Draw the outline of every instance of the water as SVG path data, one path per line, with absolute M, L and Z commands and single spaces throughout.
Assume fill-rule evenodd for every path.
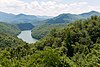
M 38 40 L 33 38 L 32 38 L 31 34 L 31 30 L 23 30 L 25 31 L 21 31 L 21 32 L 17 37 L 28 43 L 34 43 Z

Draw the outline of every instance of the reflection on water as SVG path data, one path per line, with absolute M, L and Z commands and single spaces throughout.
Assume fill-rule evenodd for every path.
M 24 41 L 26 41 L 28 43 L 34 43 L 38 40 L 33 38 L 32 38 L 31 34 L 31 30 L 24 30 L 26 31 L 21 31 L 21 32 L 17 37 L 23 40 Z

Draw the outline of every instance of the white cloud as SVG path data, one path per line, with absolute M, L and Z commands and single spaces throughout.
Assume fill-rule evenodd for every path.
M 87 7 L 91 9 L 89 10 L 95 10 L 100 11 L 100 6 L 89 6 Z
M 0 0 L 0 11 L 11 13 L 16 13 L 14 14 L 23 13 L 37 15 L 52 15 L 50 16 L 57 15 L 63 13 L 80 13 L 90 10 L 95 9 L 96 10 L 100 10 L 100 7 L 99 6 L 95 8 L 96 7 L 90 6 L 89 6 L 87 2 L 83 2 L 73 3 L 67 4 L 69 3 L 57 3 L 61 1 L 62 0 L 57 1 L 59 0 L 52 0 L 45 2 L 41 1 L 43 2 L 39 2 L 35 0 L 33 0 L 33 1 L 29 3 L 30 2 L 24 2 L 20 0 L 8 0 L 10 1 L 6 0 Z

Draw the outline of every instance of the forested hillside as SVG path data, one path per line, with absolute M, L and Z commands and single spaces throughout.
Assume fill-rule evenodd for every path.
M 21 30 L 31 30 L 36 26 L 34 26 L 30 23 L 20 23 L 15 25 Z
M 8 24 L 9 23 L 0 22 L 0 33 L 8 33 L 12 35 L 16 35 L 20 33 L 20 31 L 18 27 L 14 25 Z
M 41 39 L 42 38 L 46 35 L 54 28 L 56 28 L 58 31 L 61 27 L 61 29 L 65 28 L 67 24 L 65 23 L 63 24 L 46 24 L 39 26 L 34 27 L 32 30 L 32 37 L 37 39 Z
M 91 12 L 84 13 L 76 15 L 77 14 L 69 14 L 71 13 L 67 14 L 61 14 L 53 18 L 45 20 L 44 22 L 48 24 L 40 25 L 42 26 L 37 26 L 34 28 L 33 28 L 32 32 L 32 36 L 35 38 L 39 39 L 43 37 L 49 33 L 52 28 L 59 28 L 57 29 L 66 27 L 66 25 L 73 22 L 74 21 L 81 20 L 85 19 L 84 20 L 88 18 L 90 18 L 90 17 L 95 15 L 100 16 L 100 13 L 95 11 L 91 11 Z
M 19 28 L 17 26 L 6 23 L 2 22 L 0 22 L 0 48 L 4 48 L 2 49 L 6 48 L 19 46 L 17 45 L 20 44 L 22 40 L 18 39 L 17 36 L 20 32 Z
M 50 33 L 43 38 L 39 40 L 39 41 L 34 44 L 28 45 L 30 44 L 24 44 L 23 42 L 19 43 L 19 46 L 14 48 L 8 48 L 2 49 L 2 46 L 0 49 L 0 66 L 3 67 L 100 67 L 100 17 L 94 16 L 90 17 L 92 18 L 83 21 L 83 20 L 76 21 L 73 23 L 66 25 L 66 28 L 60 30 L 54 29 L 52 29 Z

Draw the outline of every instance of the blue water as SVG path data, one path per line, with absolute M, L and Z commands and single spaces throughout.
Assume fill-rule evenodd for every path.
M 31 34 L 31 30 L 23 30 L 25 31 L 21 31 L 21 32 L 17 37 L 28 43 L 35 43 L 37 40 L 38 39 L 32 38 Z

